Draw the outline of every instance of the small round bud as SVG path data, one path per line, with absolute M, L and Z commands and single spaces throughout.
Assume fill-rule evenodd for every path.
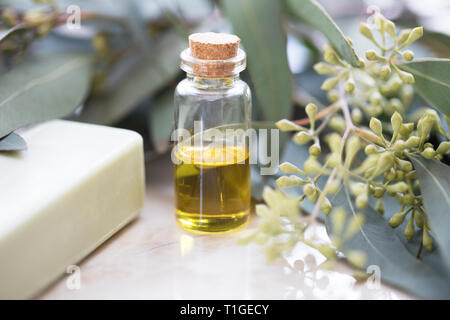
M 341 149 L 341 145 L 342 139 L 341 135 L 337 133 L 331 133 L 326 136 L 325 139 L 329 146 L 330 150 L 334 153 L 339 153 Z
M 320 155 L 321 150 L 320 145 L 316 144 L 314 144 L 310 146 L 309 150 L 309 154 L 314 157 L 316 157 Z
M 346 126 L 344 118 L 340 116 L 333 116 L 329 121 L 328 125 L 334 130 L 339 132 L 343 132 L 345 130 Z
M 397 135 L 401 126 L 402 122 L 403 124 L 403 119 L 399 112 L 395 111 L 391 118 L 391 122 L 393 130 L 394 135 Z
M 425 220 L 423 215 L 417 210 L 415 211 L 414 212 L 414 217 L 416 225 L 420 228 L 423 228 L 424 224 L 425 226 L 424 220 Z
M 371 176 L 371 180 L 376 178 L 380 175 L 392 168 L 394 161 L 393 156 L 391 152 L 383 152 L 380 156 L 377 164 Z
M 404 139 L 409 138 L 409 137 L 414 129 L 414 123 L 403 123 L 400 128 L 399 132 L 402 137 L 404 137 Z
M 391 146 L 392 149 L 397 152 L 401 152 L 406 148 L 406 144 L 404 140 L 398 139 L 400 140 L 398 140 L 394 143 L 395 144 Z
M 429 148 L 425 148 L 425 149 L 421 154 L 424 158 L 428 159 L 432 159 L 436 154 L 436 152 L 433 148 L 427 147 Z
M 360 109 L 358 108 L 353 108 L 351 112 L 351 118 L 354 123 L 360 123 L 363 119 L 363 115 Z
M 385 79 L 386 78 L 390 75 L 391 71 L 391 67 L 390 69 L 389 65 L 385 65 L 380 68 L 380 72 L 379 72 L 381 77 Z
M 408 185 L 403 181 L 401 181 L 394 184 L 389 185 L 385 187 L 388 192 L 393 193 L 403 193 L 407 191 L 408 189 Z
M 408 194 L 404 195 L 401 199 L 402 200 L 401 203 L 405 205 L 408 205 L 409 206 L 414 204 L 415 198 L 412 194 Z
M 329 63 L 335 65 L 341 65 L 341 62 L 340 62 L 336 52 L 330 44 L 326 44 L 323 49 L 324 51 L 323 56 L 324 54 L 324 60 Z
M 377 186 L 373 190 L 373 195 L 375 198 L 379 198 L 383 197 L 383 196 L 385 192 L 385 188 Z
M 316 191 L 315 187 L 310 183 L 309 183 L 305 185 L 304 185 L 303 189 L 303 193 L 308 196 L 309 196 L 313 195 Z
M 339 190 L 340 190 L 341 186 L 341 181 L 337 180 L 332 180 L 332 182 L 327 185 L 327 190 L 328 190 L 330 194 L 336 195 Z
M 317 113 L 318 108 L 315 104 L 311 103 L 309 103 L 305 108 L 305 110 L 307 114 L 310 119 L 314 119 Z
M 399 165 L 400 169 L 406 172 L 413 170 L 413 167 L 410 161 L 398 159 L 398 157 L 396 160 Z
M 376 106 L 381 104 L 383 100 L 383 99 L 379 91 L 374 91 L 370 96 L 370 100 L 371 104 L 375 105 Z
M 412 29 L 408 36 L 406 40 L 401 46 L 400 48 L 407 46 L 413 42 L 417 40 L 423 36 L 423 27 L 417 27 L 413 29 Z
M 414 77 L 411 73 L 396 69 L 396 71 L 402 81 L 407 84 L 414 84 L 415 82 Z
M 404 108 L 403 104 L 400 99 L 396 98 L 393 98 L 389 100 L 389 107 L 393 110 L 401 113 L 404 112 Z
M 404 180 L 405 174 L 405 172 L 401 170 L 396 170 L 395 180 L 399 181 Z
M 312 138 L 307 132 L 303 131 L 296 133 L 293 137 L 293 139 L 294 143 L 299 144 L 304 144 L 310 141 Z
M 366 155 L 369 155 L 377 153 L 378 149 L 375 145 L 371 144 L 370 144 L 366 146 L 364 150 Z
M 355 88 L 355 82 L 351 79 L 350 79 L 345 82 L 344 90 L 348 93 L 353 93 Z
M 414 59 L 414 54 L 411 50 L 407 50 L 402 53 L 403 60 L 404 58 L 406 61 L 410 61 Z
M 388 181 L 391 181 L 395 179 L 396 177 L 396 173 L 394 169 L 392 167 L 392 169 L 385 173 L 385 176 Z
M 304 169 L 306 173 L 311 174 L 318 174 L 322 172 L 322 168 L 321 164 L 317 161 L 315 157 L 309 157 L 304 163 Z

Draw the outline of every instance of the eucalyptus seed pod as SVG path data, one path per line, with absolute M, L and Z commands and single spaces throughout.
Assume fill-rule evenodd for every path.
M 319 192 L 315 191 L 312 195 L 308 196 L 307 197 L 308 201 L 313 203 L 316 202 L 319 196 Z
M 317 113 L 318 107 L 314 104 L 309 102 L 305 108 L 306 113 L 309 118 L 310 119 L 314 119 Z
M 394 160 L 391 152 L 383 152 L 380 156 L 377 164 L 374 171 L 371 176 L 371 180 L 376 178 L 393 167 Z
M 280 170 L 284 172 L 285 173 L 298 173 L 304 175 L 306 174 L 300 169 L 296 166 L 291 163 L 287 162 L 285 162 L 279 165 Z
M 379 155 L 380 154 L 374 154 L 368 156 L 359 167 L 354 170 L 354 173 L 360 175 L 366 172 L 370 169 L 374 169 L 377 163 L 378 163 Z
M 402 81 L 407 84 L 414 84 L 415 82 L 414 76 L 410 73 L 405 71 L 399 70 L 397 67 L 395 70 L 396 72 L 399 76 Z
M 315 157 L 311 156 L 304 162 L 304 169 L 306 173 L 311 174 L 318 174 L 322 172 L 322 167 Z
M 355 156 L 358 152 L 360 150 L 361 146 L 360 140 L 358 136 L 352 135 L 348 140 L 346 144 L 345 152 L 346 156 L 345 162 L 348 166 L 349 165 L 351 164 Z
M 425 148 L 425 149 L 421 154 L 424 158 L 428 159 L 432 159 L 436 154 L 436 152 L 433 148 L 427 147 L 429 148 Z
M 410 138 L 409 137 L 414 129 L 414 123 L 403 123 L 400 128 L 399 132 L 401 137 L 404 139 Z
M 401 54 L 404 60 L 405 59 L 407 61 L 412 61 L 414 58 L 414 54 L 411 50 L 407 50 L 405 51 Z
M 403 207 L 402 209 L 393 215 L 389 221 L 389 223 L 392 228 L 396 228 L 401 224 L 402 224 L 404 220 L 406 215 L 406 211 L 403 211 Z
M 371 49 L 365 52 L 365 57 L 366 55 L 367 60 L 372 61 L 385 61 L 386 59 L 378 54 L 375 50 Z
M 296 133 L 293 137 L 294 144 L 295 143 L 301 145 L 306 143 L 312 140 L 312 139 L 311 135 L 304 131 L 303 131 Z
M 337 194 L 341 187 L 341 181 L 337 179 L 336 180 L 332 180 L 327 186 L 327 189 L 330 194 L 335 195 Z
M 309 182 L 305 180 L 304 180 L 297 176 L 293 175 L 288 175 L 290 176 L 282 176 L 276 180 L 276 184 L 281 188 L 290 188 L 296 186 L 304 185 Z
M 367 184 L 360 182 L 351 182 L 349 185 L 350 190 L 351 192 L 354 196 L 358 196 L 360 195 L 368 192 L 368 189 Z
M 327 215 L 331 212 L 332 208 L 332 206 L 330 202 L 327 197 L 323 197 L 323 199 L 321 199 L 320 208 L 321 211 Z
M 403 85 L 403 83 L 399 77 L 395 74 L 390 77 L 388 81 L 380 86 L 380 92 L 385 96 L 391 96 L 395 94 L 400 90 Z
M 428 142 L 426 142 L 423 146 L 424 149 L 429 148 L 433 149 L 434 151 L 434 145 L 432 143 Z
M 328 134 L 325 138 L 329 146 L 330 150 L 334 153 L 339 153 L 341 149 L 341 144 L 342 138 L 340 134 L 333 132 L 335 133 Z
M 383 199 L 381 198 L 379 198 L 376 203 L 375 209 L 380 215 L 384 215 L 384 208 Z
M 450 141 L 444 141 L 443 143 L 442 141 L 436 150 L 437 153 L 445 155 L 450 149 Z
M 378 186 L 373 189 L 373 196 L 376 198 L 382 198 L 385 192 L 385 188 L 383 187 Z
M 365 208 L 368 204 L 368 195 L 367 193 L 363 193 L 363 194 L 358 195 L 355 200 L 355 203 L 358 208 Z
M 313 67 L 315 71 L 319 74 L 333 74 L 339 72 L 341 69 L 339 67 L 322 62 L 318 62 L 320 63 L 316 63 Z
M 412 136 L 408 138 L 408 139 L 405 143 L 405 147 L 409 149 L 417 147 L 420 143 L 420 138 L 416 136 Z
M 400 97 L 405 108 L 409 106 L 413 98 L 414 94 L 414 90 L 412 85 L 403 85 L 400 89 Z
M 414 195 L 407 193 L 409 194 L 405 194 L 401 199 L 401 202 L 402 204 L 410 206 L 414 204 L 415 198 L 415 196 Z
M 327 166 L 331 168 L 335 168 L 339 166 L 341 163 L 341 157 L 340 153 L 337 153 L 333 152 L 329 154 L 328 153 L 326 164 L 327 162 Z
M 397 40 L 397 43 L 400 44 L 404 43 L 409 36 L 409 34 L 410 34 L 412 30 L 408 28 L 409 29 L 405 29 L 400 32 Z
M 350 93 L 350 94 L 354 92 L 355 87 L 355 83 L 353 79 L 350 79 L 345 82 L 344 90 L 348 93 Z
M 424 221 L 425 220 L 423 215 L 418 211 L 420 210 L 414 210 L 414 215 L 415 223 L 419 228 L 423 228 L 425 224 Z
M 329 101 L 333 103 L 339 100 L 339 96 L 337 92 L 337 90 L 329 90 L 327 93 L 327 97 Z
M 395 180 L 400 181 L 404 180 L 405 175 L 404 171 L 400 170 L 396 170 L 395 173 Z
M 406 148 L 406 144 L 404 140 L 400 139 L 399 139 L 395 141 L 395 143 L 390 147 L 396 152 L 401 153 Z
M 392 167 L 390 170 L 385 173 L 385 176 L 388 181 L 391 181 L 395 179 L 396 177 L 396 172 Z
M 341 78 L 341 76 L 339 75 L 332 77 L 326 79 L 323 83 L 321 87 L 322 90 L 330 90 L 336 87 L 336 86 Z
M 387 19 L 385 21 L 385 29 L 386 31 L 393 40 L 397 39 L 396 38 L 396 33 L 395 24 L 391 21 Z
M 369 26 L 365 23 L 361 22 L 359 28 L 361 34 L 367 38 L 371 40 L 375 39 L 374 38 Z
M 395 112 L 403 113 L 405 110 L 405 109 L 400 99 L 396 98 L 391 98 L 393 99 L 389 99 L 389 103 L 388 104 L 390 109 L 391 109 Z
M 276 126 L 282 131 L 298 131 L 302 129 L 302 127 L 289 120 L 285 119 L 282 119 L 275 123 Z
M 379 72 L 381 77 L 384 79 L 386 79 L 391 73 L 391 69 L 388 64 L 384 65 L 380 68 L 380 72 Z
M 369 144 L 365 147 L 364 151 L 366 155 L 371 155 L 377 153 L 378 149 L 374 144 Z
M 396 158 L 396 161 L 402 171 L 408 172 L 412 170 L 413 168 L 411 161 L 403 160 Z
M 405 238 L 409 241 L 411 241 L 415 233 L 414 220 L 413 215 L 411 215 L 410 219 L 406 227 L 404 232 Z
M 344 118 L 338 115 L 336 116 L 334 116 L 330 119 L 328 124 L 330 128 L 331 128 L 336 131 L 341 132 L 345 131 L 346 126 Z
M 391 118 L 391 123 L 393 130 L 393 135 L 396 136 L 398 135 L 400 128 L 403 122 L 403 119 L 399 112 L 395 111 Z
M 398 48 L 400 49 L 405 47 L 409 45 L 423 36 L 423 27 L 417 27 L 413 29 L 412 29 L 407 38 L 402 45 Z
M 310 197 L 309 196 L 313 195 L 316 191 L 316 190 L 313 184 L 309 183 L 307 184 L 305 184 L 303 188 L 303 192 L 306 196 Z
M 314 157 L 316 157 L 320 155 L 321 149 L 321 148 L 319 143 L 315 143 L 309 147 L 309 154 Z
M 382 137 L 382 130 L 383 132 L 381 121 L 373 117 L 370 120 L 369 126 L 370 128 L 377 136 Z
M 403 193 L 407 191 L 408 189 L 408 185 L 403 181 L 401 181 L 394 184 L 388 185 L 385 187 L 388 192 L 393 194 L 398 193 Z
M 382 103 L 383 99 L 383 98 L 379 91 L 375 90 L 370 96 L 369 101 L 370 99 L 371 104 L 376 105 L 380 105 Z
M 424 247 L 430 252 L 432 251 L 433 247 L 433 241 L 431 237 L 428 232 L 428 229 L 426 225 L 424 225 L 423 229 L 423 233 L 422 242 Z
M 361 110 L 358 108 L 353 108 L 351 112 L 351 118 L 353 122 L 354 123 L 358 124 L 359 123 L 363 120 L 363 116 Z

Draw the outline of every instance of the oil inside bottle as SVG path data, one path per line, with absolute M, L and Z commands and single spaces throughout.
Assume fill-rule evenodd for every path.
M 222 233 L 236 230 L 245 226 L 249 218 L 250 200 L 250 175 L 249 154 L 246 146 L 217 146 L 213 144 L 198 146 L 184 144 L 175 147 L 174 154 L 177 161 L 175 165 L 175 188 L 176 218 L 181 227 L 188 231 L 199 233 Z

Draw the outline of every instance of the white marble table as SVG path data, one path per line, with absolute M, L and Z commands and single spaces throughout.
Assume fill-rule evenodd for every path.
M 169 157 L 165 156 L 147 163 L 147 198 L 145 207 L 140 217 L 110 239 L 79 264 L 81 272 L 81 287 L 77 289 L 69 289 L 67 285 L 68 275 L 62 277 L 36 298 L 41 299 L 297 299 L 408 299 L 412 297 L 398 290 L 385 285 L 375 288 L 364 284 L 358 286 L 347 267 L 340 265 L 333 271 L 323 270 L 320 265 L 324 260 L 320 253 L 300 244 L 290 257 L 267 264 L 262 248 L 255 245 L 243 246 L 236 244 L 241 232 L 223 235 L 202 236 L 185 233 L 177 227 L 173 212 L 173 194 L 172 169 Z M 256 222 L 257 217 L 253 217 L 252 223 Z

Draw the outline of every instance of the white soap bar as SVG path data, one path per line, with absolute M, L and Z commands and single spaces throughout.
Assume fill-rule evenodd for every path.
M 145 186 L 142 137 L 133 131 L 67 121 L 57 120 L 42 124 L 22 134 L 28 145 L 28 150 L 17 154 L 0 153 L 0 299 L 21 298 L 30 298 L 48 285 L 65 272 L 67 267 L 78 262 L 140 213 L 144 202 Z

